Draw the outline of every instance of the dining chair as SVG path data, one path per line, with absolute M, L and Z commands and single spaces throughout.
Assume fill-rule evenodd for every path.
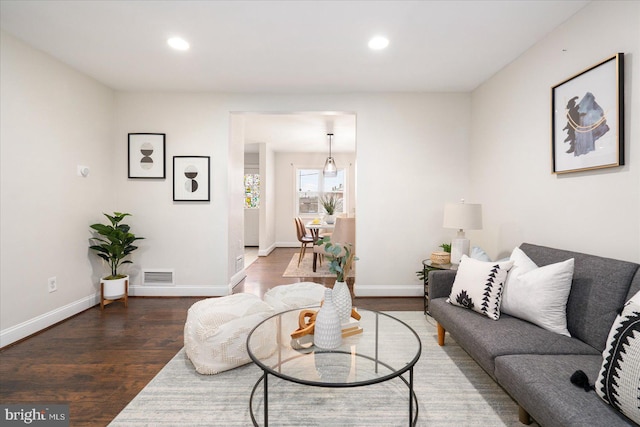
M 299 256 L 298 265 L 299 266 L 304 256 L 306 251 L 307 245 L 313 245 L 316 239 L 311 235 L 307 233 L 306 228 L 302 222 L 301 218 L 297 217 L 294 220 L 296 227 L 297 237 L 301 245 Z
M 329 241 L 334 244 L 336 243 L 351 244 L 353 253 L 355 253 L 355 218 L 341 217 L 337 217 L 336 220 L 335 227 Z M 314 245 L 313 250 L 314 250 L 313 271 L 316 272 L 317 262 L 318 256 L 322 256 L 327 254 L 324 248 L 324 245 Z

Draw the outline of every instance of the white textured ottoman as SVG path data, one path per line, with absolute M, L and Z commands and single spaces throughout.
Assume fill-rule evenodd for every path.
M 282 312 L 287 310 L 317 305 L 324 299 L 325 286 L 312 282 L 300 282 L 292 284 L 276 286 L 265 293 L 264 297 L 264 301 L 272 307 L 276 313 Z
M 246 347 L 246 342 L 248 334 L 258 323 L 274 314 L 274 310 L 257 296 L 246 293 L 241 293 L 222 297 L 211 298 L 196 302 L 189 308 L 184 330 L 184 343 L 187 356 L 193 364 L 197 372 L 201 374 L 214 374 L 240 366 L 250 362 Z M 275 330 L 264 330 L 263 344 L 259 351 L 265 353 L 257 355 L 266 357 L 275 350 Z
M 280 285 L 273 288 L 266 292 L 263 299 L 267 303 L 278 313 L 289 310 L 312 306 L 319 306 L 321 302 L 324 298 L 325 286 L 312 282 L 301 282 L 287 285 Z M 282 334 L 290 334 L 299 328 L 298 313 L 299 312 L 295 311 L 282 316 Z

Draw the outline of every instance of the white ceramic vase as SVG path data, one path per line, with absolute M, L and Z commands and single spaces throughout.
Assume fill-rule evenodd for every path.
M 319 348 L 324 349 L 334 349 L 340 346 L 342 341 L 342 337 L 341 322 L 337 311 L 333 302 L 332 293 L 332 289 L 326 289 L 325 292 L 324 304 L 320 309 L 316 317 L 314 329 L 314 345 Z
M 325 222 L 328 224 L 334 224 L 336 216 L 334 215 L 332 215 L 326 214 L 324 217 Z
M 341 323 L 345 323 L 348 322 L 351 316 L 352 306 L 352 302 L 351 295 L 346 282 L 340 282 L 336 281 L 333 288 L 333 295 L 332 299 L 338 313 Z

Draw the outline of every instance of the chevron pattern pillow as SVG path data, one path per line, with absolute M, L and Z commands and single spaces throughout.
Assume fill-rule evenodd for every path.
M 621 314 L 617 316 L 609 334 L 606 347 L 603 353 L 603 363 L 595 385 L 595 392 L 607 403 L 635 422 L 640 424 L 640 291 L 626 303 Z
M 501 262 L 487 262 L 479 261 L 463 255 L 459 266 L 456 275 L 450 296 L 448 300 L 451 304 L 467 308 L 484 315 L 494 320 L 498 320 L 500 315 L 500 307 L 503 289 L 507 276 L 508 271 L 513 265 L 513 261 Z

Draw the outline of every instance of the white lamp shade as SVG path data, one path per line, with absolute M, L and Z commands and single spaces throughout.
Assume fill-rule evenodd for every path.
M 446 204 L 444 210 L 444 215 L 443 228 L 452 228 L 460 230 L 475 230 L 482 229 L 482 205 L 478 204 L 457 203 L 453 204 Z

